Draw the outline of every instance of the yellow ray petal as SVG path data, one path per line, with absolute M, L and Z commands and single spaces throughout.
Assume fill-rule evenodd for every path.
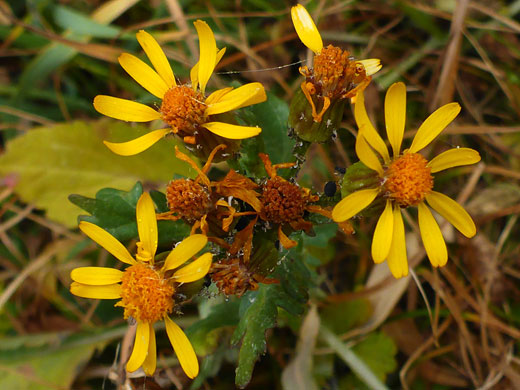
M 356 61 L 364 66 L 366 75 L 370 76 L 378 72 L 382 67 L 382 65 L 380 59 L 364 59 L 366 60 L 362 60 Z
M 156 369 L 156 360 L 157 356 L 156 345 L 156 339 L 154 329 L 152 325 L 149 326 L 150 334 L 149 339 L 148 350 L 147 355 L 142 365 L 144 371 L 146 375 L 151 376 L 153 375 Z
M 126 370 L 129 372 L 133 372 L 140 368 L 145 360 L 147 356 L 149 347 L 150 335 L 150 324 L 146 322 L 142 322 L 138 321 L 137 326 L 134 345 L 132 353 L 126 365 Z
M 148 192 L 144 192 L 140 197 L 137 203 L 136 210 L 136 215 L 139 238 L 142 245 L 142 250 L 151 256 L 149 260 L 153 263 L 153 259 L 157 250 L 158 240 L 157 222 L 154 204 Z
M 95 286 L 115 284 L 116 283 L 121 282 L 123 272 L 117 269 L 105 267 L 80 267 L 72 270 L 70 274 L 72 280 L 79 283 L 87 285 Z
M 441 133 L 448 124 L 452 122 L 459 113 L 461 109 L 460 105 L 457 103 L 450 103 L 441 107 L 431 114 L 422 124 L 419 128 L 412 142 L 412 144 L 409 150 L 411 153 L 415 153 L 426 147 L 427 145 Z
M 385 120 L 388 139 L 392 147 L 394 159 L 399 155 L 404 132 L 406 116 L 406 88 L 405 84 L 401 82 L 398 82 L 391 85 L 387 92 L 385 100 Z
M 453 148 L 442 153 L 437 156 L 431 160 L 428 164 L 429 167 L 431 167 L 431 173 L 435 173 L 446 169 L 458 166 L 469 165 L 474 164 L 480 161 L 480 156 L 478 152 L 472 149 L 468 148 Z
M 342 222 L 346 220 L 351 218 L 360 212 L 369 205 L 375 198 L 379 192 L 379 187 L 374 189 L 366 189 L 354 192 L 341 200 L 332 210 L 332 217 L 335 222 Z
M 263 85 L 257 82 L 249 83 L 227 93 L 220 97 L 221 98 L 208 106 L 205 112 L 206 115 L 213 115 L 231 111 L 237 109 L 266 101 L 267 97 Z
M 446 245 L 440 229 L 436 221 L 428 207 L 424 202 L 418 203 L 418 218 L 421 237 L 428 257 L 431 263 L 435 267 L 443 266 L 447 263 L 448 255 Z
M 208 252 L 200 256 L 196 260 L 189 264 L 178 270 L 174 273 L 173 277 L 177 282 L 182 283 L 189 283 L 200 279 L 204 277 L 208 272 L 210 268 L 212 261 L 212 254 Z
M 166 271 L 174 269 L 185 263 L 188 260 L 200 251 L 207 243 L 207 237 L 202 234 L 194 234 L 186 238 L 173 249 L 168 255 L 166 259 L 163 267 L 163 271 Z
M 175 77 L 166 55 L 152 35 L 141 29 L 136 35 L 138 41 L 157 72 L 169 88 L 171 88 L 176 85 Z
M 375 263 L 380 263 L 387 259 L 392 242 L 394 221 L 393 220 L 393 212 L 392 201 L 387 200 L 385 208 L 379 219 L 374 232 L 371 249 L 372 257 Z
M 168 129 L 160 129 L 148 133 L 142 136 L 130 141 L 121 143 L 114 143 L 106 141 L 103 141 L 106 146 L 113 152 L 119 155 L 125 156 L 129 156 L 137 154 L 142 152 L 150 147 L 161 139 L 172 130 Z
M 397 205 L 393 211 L 393 218 L 394 224 L 392 242 L 387 260 L 388 265 L 392 274 L 396 278 L 400 278 L 408 275 L 408 268 L 406 248 L 404 225 L 400 209 Z
M 217 48 L 215 39 L 212 31 L 205 21 L 197 20 L 194 24 L 198 34 L 199 40 L 200 56 L 198 68 L 198 82 L 200 86 L 200 90 L 204 94 L 207 83 L 212 74 L 216 64 Z
M 372 124 L 366 112 L 364 94 L 363 92 L 359 92 L 356 96 L 356 101 L 354 111 L 355 118 L 357 125 L 359 129 L 363 128 L 364 136 L 368 143 L 382 156 L 385 163 L 389 163 L 390 159 L 387 147 L 386 147 L 385 143 Z
M 167 334 L 182 368 L 188 377 L 192 379 L 198 375 L 199 367 L 197 357 L 189 340 L 179 326 L 173 322 L 167 315 L 164 320 L 165 322 Z
M 225 138 L 232 139 L 244 139 L 253 137 L 259 134 L 263 130 L 259 127 L 254 127 L 235 125 L 230 124 L 221 122 L 210 122 L 202 124 L 202 127 L 204 127 L 211 132 Z
M 371 169 L 377 171 L 380 176 L 383 177 L 383 168 L 378 158 L 374 152 L 365 139 L 362 129 L 360 129 L 356 138 L 355 150 L 358 157 L 361 161 L 365 165 Z
M 212 104 L 220 100 L 221 98 L 232 90 L 233 90 L 233 87 L 225 87 L 227 88 L 220 89 L 215 91 L 208 96 L 205 100 L 206 105 L 210 106 Z
M 148 91 L 160 99 L 163 99 L 164 95 L 169 88 L 162 78 L 149 66 L 138 58 L 128 53 L 122 53 L 118 59 L 120 64 L 127 73 L 139 84 Z
M 109 117 L 125 121 L 140 122 L 148 122 L 161 118 L 161 114 L 152 108 L 140 103 L 114 97 L 103 95 L 97 95 L 94 99 L 93 105 L 98 112 Z
M 323 47 L 323 44 L 321 36 L 312 18 L 306 9 L 301 4 L 291 7 L 291 15 L 294 27 L 299 37 L 303 44 L 317 54 L 319 54 Z
M 77 296 L 85 298 L 98 299 L 116 299 L 121 298 L 121 284 L 115 284 L 98 286 L 86 285 L 76 282 L 72 282 L 70 288 L 71 293 Z
M 114 237 L 109 233 L 103 229 L 96 225 L 89 222 L 81 221 L 79 225 L 80 230 L 84 233 L 90 238 L 105 249 L 115 257 L 121 261 L 128 264 L 132 265 L 136 263 L 135 259 L 131 256 L 127 249 Z
M 441 193 L 433 191 L 428 195 L 426 196 L 426 200 L 430 206 L 453 225 L 458 230 L 464 235 L 469 238 L 473 237 L 476 233 L 476 227 L 470 215 L 456 201 Z
M 193 89 L 196 90 L 198 86 L 198 78 L 199 66 L 199 62 L 197 62 L 192 68 L 190 71 L 190 78 L 192 86 Z M 226 47 L 221 49 L 217 51 L 215 66 L 219 63 L 226 51 Z

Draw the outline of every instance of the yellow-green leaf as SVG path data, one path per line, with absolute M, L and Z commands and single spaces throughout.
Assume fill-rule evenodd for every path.
M 146 127 L 132 126 L 122 122 L 104 119 L 96 122 L 88 123 L 79 121 L 48 127 L 34 129 L 8 143 L 5 153 L 0 156 L 0 175 L 14 175 L 16 182 L 15 189 L 23 201 L 35 204 L 38 208 L 46 210 L 48 218 L 71 227 L 76 225 L 77 217 L 81 210 L 67 200 L 68 195 L 74 193 L 92 198 L 100 188 L 109 187 L 127 191 L 139 180 L 165 185 L 175 173 L 188 176 L 193 176 L 191 169 L 174 156 L 174 142 L 172 138 L 162 140 L 146 151 L 136 156 L 126 157 L 115 155 L 101 142 L 105 139 L 116 142 L 124 141 L 138 137 L 148 131 Z

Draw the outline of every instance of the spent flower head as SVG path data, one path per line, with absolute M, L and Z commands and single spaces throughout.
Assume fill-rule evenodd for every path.
M 206 87 L 209 79 L 226 49 L 218 50 L 213 32 L 205 22 L 198 20 L 194 22 L 199 38 L 200 60 L 190 71 L 191 85 L 178 85 L 166 56 L 155 39 L 148 33 L 141 30 L 135 35 L 151 63 L 153 68 L 131 54 L 125 53 L 119 57 L 119 62 L 128 74 L 144 88 L 162 101 L 158 110 L 137 102 L 99 94 L 94 100 L 94 106 L 97 111 L 107 116 L 125 121 L 146 122 L 160 119 L 167 124 L 168 128 L 151 131 L 145 135 L 128 142 L 116 143 L 105 141 L 105 145 L 115 153 L 121 155 L 134 155 L 147 149 L 166 135 L 172 133 L 181 137 L 186 144 L 204 147 L 209 144 L 211 150 L 215 144 L 222 143 L 211 139 L 209 132 L 221 138 L 236 140 L 254 137 L 262 131 L 259 127 L 242 126 L 212 119 L 217 115 L 265 101 L 266 97 L 264 87 L 258 82 L 249 83 L 236 89 L 229 87 L 218 90 L 206 97 Z
M 302 187 L 283 178 L 277 174 L 277 169 L 289 168 L 293 168 L 296 163 L 288 163 L 272 164 L 268 155 L 262 153 L 258 155 L 263 162 L 268 176 L 263 186 L 261 198 L 262 206 L 259 216 L 265 221 L 278 226 L 278 238 L 282 246 L 287 249 L 297 246 L 297 242 L 288 238 L 283 229 L 291 229 L 295 231 L 303 230 L 308 233 L 313 227 L 312 222 L 305 220 L 304 216 L 306 212 L 316 213 L 331 219 L 331 212 L 314 203 L 319 200 L 319 196 L 312 194 L 310 189 Z M 341 229 L 348 234 L 352 232 L 350 222 L 344 221 L 338 224 Z
M 175 147 L 176 157 L 190 164 L 198 173 L 196 179 L 178 179 L 170 181 L 166 189 L 167 203 L 170 211 L 157 215 L 158 219 L 173 220 L 181 219 L 192 226 L 192 234 L 198 229 L 207 236 L 210 230 L 220 230 L 224 233 L 228 232 L 231 225 L 236 217 L 257 214 L 253 211 L 238 212 L 232 205 L 231 201 L 227 202 L 223 199 L 238 199 L 252 206 L 254 210 L 261 210 L 261 204 L 258 199 L 259 195 L 255 190 L 259 187 L 251 180 L 232 170 L 222 179 L 218 181 L 210 181 L 207 175 L 214 157 L 219 150 L 225 149 L 226 145 L 218 145 L 210 154 L 204 166 L 200 169 L 195 161 Z M 209 223 L 217 221 L 219 225 L 210 229 Z
M 363 164 L 376 172 L 380 179 L 375 188 L 363 189 L 352 193 L 340 201 L 333 209 L 332 216 L 335 221 L 345 221 L 357 214 L 370 205 L 378 196 L 382 196 L 387 202 L 376 226 L 372 243 L 372 257 L 377 264 L 386 260 L 394 277 L 399 278 L 408 274 L 408 266 L 405 239 L 405 232 L 401 209 L 412 206 L 417 206 L 420 233 L 428 258 L 434 267 L 444 266 L 448 260 L 447 248 L 440 229 L 427 204 L 447 220 L 466 237 L 473 237 L 476 232 L 475 224 L 467 212 L 456 202 L 444 194 L 433 190 L 434 182 L 433 174 L 452 167 L 474 164 L 481 160 L 478 151 L 467 148 L 455 148 L 444 152 L 429 161 L 418 152 L 428 146 L 460 112 L 460 104 L 451 102 L 439 108 L 428 117 L 418 129 L 410 147 L 401 152 L 401 146 L 404 134 L 406 113 L 406 86 L 399 82 L 394 84 L 388 89 L 385 100 L 385 118 L 387 135 L 392 149 L 392 155 L 369 119 L 365 108 L 363 93 L 358 93 L 355 105 L 355 117 L 359 130 L 356 142 L 356 153 Z
M 199 368 L 197 358 L 190 342 L 180 327 L 169 318 L 175 304 L 174 295 L 179 285 L 196 281 L 204 277 L 209 271 L 212 260 L 212 253 L 205 253 L 187 265 L 181 267 L 206 245 L 207 237 L 200 234 L 192 235 L 181 242 L 168 254 L 163 265 L 159 267 L 154 261 L 158 243 L 157 221 L 153 201 L 148 193 L 143 193 L 137 203 L 136 214 L 139 237 L 135 257 L 115 238 L 103 229 L 89 222 L 81 221 L 78 228 L 119 260 L 129 265 L 124 271 L 105 267 L 82 267 L 71 270 L 72 283 L 70 287 L 72 294 L 85 298 L 100 299 L 120 299 L 115 306 L 124 307 L 124 318 L 134 318 L 137 323 L 134 347 L 126 366 L 127 371 L 134 372 L 141 366 L 147 375 L 152 375 L 156 368 L 156 345 L 153 324 L 158 321 L 164 321 L 168 337 L 186 375 L 192 378 L 198 375 Z

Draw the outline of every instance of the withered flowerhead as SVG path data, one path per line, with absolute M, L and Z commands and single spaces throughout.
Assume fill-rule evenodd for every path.
M 320 34 L 307 10 L 300 4 L 292 7 L 291 14 L 294 26 L 301 41 L 315 53 L 313 67 L 304 66 L 300 68 L 300 72 L 305 78 L 301 85 L 301 91 L 304 97 L 296 95 L 291 104 L 290 123 L 300 138 L 310 142 L 323 142 L 330 138 L 333 131 L 337 128 L 342 117 L 345 100 L 356 96 L 357 92 L 364 90 L 371 81 L 371 76 L 381 69 L 380 59 L 355 60 L 348 51 L 331 45 L 324 47 Z
M 221 292 L 227 295 L 235 295 L 239 297 L 248 291 L 254 291 L 258 289 L 260 283 L 269 284 L 278 282 L 276 279 L 268 278 L 260 273 L 258 269 L 260 264 L 251 261 L 253 236 L 254 227 L 257 221 L 256 216 L 245 228 L 235 234 L 232 245 L 220 241 L 219 245 L 226 250 L 227 258 L 219 260 L 213 264 L 209 272 L 212 280 Z M 258 256 L 262 258 L 265 256 Z
M 236 217 L 255 214 L 262 208 L 258 199 L 259 195 L 255 190 L 259 187 L 253 181 L 231 170 L 221 181 L 210 181 L 207 175 L 214 157 L 220 150 L 225 149 L 226 145 L 218 145 L 210 154 L 206 163 L 202 169 L 187 155 L 175 149 L 176 157 L 190 164 L 198 173 L 196 179 L 179 179 L 170 181 L 166 190 L 167 203 L 170 211 L 158 215 L 158 219 L 176 220 L 181 219 L 192 226 L 192 234 L 199 228 L 206 236 L 211 232 L 218 235 L 222 235 L 228 231 Z M 256 211 L 237 211 L 232 201 L 235 197 L 250 205 Z
M 302 230 L 309 232 L 312 227 L 312 223 L 303 219 L 305 211 L 321 214 L 331 219 L 330 211 L 324 209 L 319 206 L 311 204 L 319 200 L 318 195 L 312 195 L 310 189 L 301 187 L 277 175 L 277 169 L 292 168 L 295 163 L 284 163 L 272 165 L 268 155 L 260 153 L 259 156 L 264 163 L 266 171 L 269 176 L 262 188 L 262 197 L 261 195 L 262 209 L 259 216 L 265 221 L 278 225 L 278 237 L 282 246 L 288 249 L 297 245 L 296 241 L 290 240 L 284 232 L 283 228 L 290 228 L 295 231 Z M 350 224 L 344 224 L 339 226 L 346 232 L 351 233 Z

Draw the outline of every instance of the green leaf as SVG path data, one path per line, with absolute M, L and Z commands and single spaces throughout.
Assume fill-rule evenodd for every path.
M 361 360 L 364 361 L 374 374 L 383 382 L 386 380 L 386 376 L 396 370 L 397 364 L 395 357 L 397 352 L 397 348 L 393 340 L 383 332 L 373 332 L 360 342 L 351 348 Z M 347 390 L 371 390 L 371 387 L 352 374 L 345 377 L 341 382 L 340 388 Z
M 242 340 L 236 372 L 235 382 L 237 386 L 244 387 L 249 383 L 255 363 L 259 356 L 265 352 L 266 346 L 265 334 L 267 330 L 275 326 L 279 307 L 294 315 L 300 315 L 304 313 L 308 296 L 308 290 L 312 284 L 310 280 L 310 274 L 305 265 L 298 261 L 286 258 L 279 265 L 274 274 L 279 279 L 279 283 L 267 285 L 261 283 L 258 290 L 249 292 L 242 297 L 240 304 L 239 315 L 240 321 L 232 337 L 231 343 L 235 344 Z
M 334 246 L 329 245 L 329 241 L 336 236 L 337 230 L 338 229 L 337 224 L 329 222 L 329 223 L 318 225 L 315 224 L 313 228 L 316 236 L 310 236 L 303 232 L 298 236 L 298 245 L 295 250 L 298 254 L 300 259 L 307 264 L 311 266 L 317 266 L 325 264 L 333 258 L 335 254 Z
M 120 29 L 113 26 L 110 26 L 96 22 L 89 17 L 79 12 L 63 6 L 56 6 L 54 9 L 54 19 L 57 24 L 64 29 L 68 29 L 73 32 L 82 35 L 103 38 L 114 38 L 118 36 L 120 32 Z
M 241 110 L 237 118 L 242 124 L 250 126 L 258 126 L 262 128 L 262 132 L 256 137 L 252 139 L 247 139 L 242 142 L 240 153 L 240 157 L 236 163 L 230 161 L 230 165 L 235 169 L 239 170 L 250 176 L 261 177 L 265 176 L 265 172 L 262 161 L 258 158 L 258 153 L 265 153 L 269 155 L 272 162 L 275 163 L 290 162 L 295 160 L 293 152 L 295 141 L 288 137 L 288 127 L 287 123 L 289 111 L 287 103 L 271 93 L 267 93 L 267 101 Z
M 276 285 L 260 285 L 258 291 L 250 292 L 244 295 L 241 304 L 240 322 L 232 337 L 232 343 L 236 345 L 242 338 L 242 343 L 239 354 L 238 365 L 236 372 L 235 382 L 238 387 L 243 388 L 248 384 L 251 378 L 254 365 L 260 354 L 264 353 L 266 349 L 266 345 L 265 334 L 267 330 L 274 327 L 276 323 L 277 311 L 277 306 L 275 302 L 280 292 Z
M 237 325 L 239 321 L 239 310 L 240 302 L 238 301 L 231 301 L 219 304 L 211 308 L 210 314 L 205 318 L 198 321 L 186 329 L 186 333 L 190 340 L 197 354 L 204 356 L 214 351 L 218 346 L 220 332 L 218 330 L 224 327 L 233 326 Z
M 102 140 L 107 139 L 115 142 L 129 140 L 144 134 L 149 130 L 142 126 L 131 126 L 122 122 L 106 120 L 88 123 L 78 121 L 54 126 L 34 129 L 8 143 L 7 150 L 0 158 L 0 175 L 15 175 L 17 180 L 15 189 L 24 202 L 34 203 L 38 208 L 46 210 L 48 218 L 70 227 L 75 226 L 79 209 L 67 201 L 68 194 L 77 193 L 90 198 L 101 188 L 108 187 L 128 190 L 139 180 L 163 185 L 176 173 L 192 177 L 193 171 L 185 163 L 175 158 L 173 150 L 174 144 L 172 139 L 162 140 L 146 151 L 136 156 L 126 157 L 115 155 L 103 145 Z
M 95 224 L 106 230 L 120 241 L 124 241 L 129 240 L 138 236 L 136 217 L 136 206 L 139 198 L 143 191 L 141 183 L 137 182 L 131 190 L 127 192 L 111 188 L 105 188 L 97 192 L 95 199 L 73 194 L 69 196 L 69 200 L 74 204 L 80 207 L 91 214 L 90 216 L 80 215 L 77 220 L 81 221 L 84 220 Z M 159 246 L 169 246 L 181 240 L 189 235 L 190 229 L 183 221 L 170 221 L 162 220 L 158 222 L 158 240 Z M 162 200 L 157 194 L 161 194 L 156 190 L 152 199 Z M 160 204 L 159 211 L 164 205 Z
M 18 93 L 13 100 L 15 103 L 24 98 L 25 94 L 34 88 L 41 80 L 47 80 L 49 74 L 72 59 L 77 53 L 76 49 L 57 42 L 52 42 L 40 51 L 38 55 L 24 68 L 18 86 Z M 125 2 L 114 3 L 110 8 L 106 7 L 102 8 L 103 12 L 99 13 L 100 7 L 94 12 L 96 21 L 101 24 L 108 24 L 110 23 L 135 4 L 139 0 L 130 0 Z M 62 36 L 67 39 L 87 43 L 90 41 L 90 36 L 79 37 L 70 31 L 65 31 Z
M 365 362 L 379 378 L 384 381 L 387 374 L 393 372 L 397 367 L 395 356 L 397 352 L 397 348 L 393 340 L 383 332 L 372 332 L 364 339 L 353 347 L 353 349 Z
M 290 258 L 284 258 L 273 275 L 279 279 L 279 284 L 272 286 L 279 289 L 280 293 L 276 296 L 275 303 L 293 315 L 301 315 L 305 310 L 305 304 L 308 300 L 309 295 L 308 290 L 316 284 L 311 280 L 312 275 L 303 262 Z
M 353 349 L 345 345 L 345 343 L 335 334 L 326 327 L 322 325 L 320 329 L 320 336 L 325 343 L 345 362 L 356 376 L 359 379 L 372 390 L 389 390 L 377 375 L 372 370 L 370 366 L 362 359 L 358 355 Z M 377 354 L 378 350 L 374 350 L 375 354 Z
M 329 303 L 322 309 L 321 314 L 322 322 L 330 328 L 335 334 L 342 334 L 355 327 L 364 324 L 369 319 L 372 312 L 371 306 L 369 300 L 356 299 L 343 302 L 333 303 Z
M 293 149 L 295 141 L 288 137 L 288 124 L 289 108 L 286 102 L 273 94 L 267 92 L 267 101 L 260 104 L 253 105 L 250 109 L 255 119 L 254 124 L 259 126 L 263 129 L 258 138 L 262 139 L 265 146 L 265 151 L 270 157 L 273 164 L 294 161 Z
M 81 367 L 87 363 L 96 349 L 102 349 L 108 340 L 120 337 L 124 334 L 126 327 L 86 333 L 70 335 L 65 332 L 24 336 L 11 336 L 2 340 L 0 351 L 0 389 L 38 390 L 65 389 L 70 387 Z
M 240 149 L 239 158 L 236 160 L 231 159 L 227 161 L 228 165 L 233 169 L 246 175 L 252 177 L 266 177 L 264 166 L 258 155 L 264 152 L 263 140 L 256 136 L 255 138 L 246 139 L 242 141 Z

